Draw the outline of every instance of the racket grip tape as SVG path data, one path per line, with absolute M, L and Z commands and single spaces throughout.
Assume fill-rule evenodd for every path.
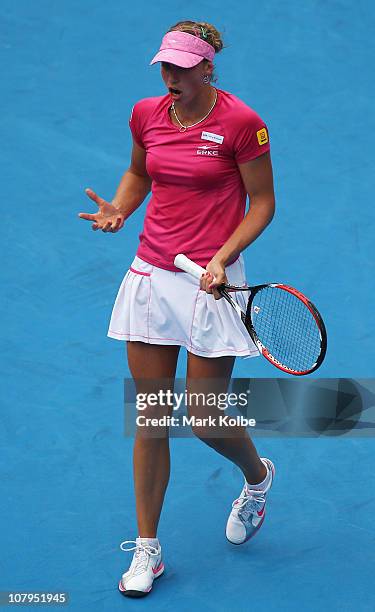
M 206 273 L 206 270 L 191 260 L 183 254 L 177 254 L 174 260 L 174 265 L 178 268 L 191 275 L 198 279 L 201 279 L 202 274 Z

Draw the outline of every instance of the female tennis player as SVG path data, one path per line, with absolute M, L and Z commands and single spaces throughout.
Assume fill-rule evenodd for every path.
M 85 193 L 99 206 L 96 214 L 80 213 L 79 217 L 93 222 L 91 228 L 105 232 L 118 232 L 151 191 L 139 244 L 135 257 L 121 284 L 113 309 L 108 334 L 112 338 L 126 341 L 129 367 L 138 391 L 150 390 L 159 391 L 158 379 L 174 380 L 180 347 L 187 349 L 186 391 L 190 391 L 203 379 L 216 379 L 216 393 L 226 392 L 236 356 L 248 357 L 257 356 L 258 351 L 230 305 L 222 299 L 216 287 L 223 282 L 239 285 L 247 283 L 242 251 L 253 242 L 270 222 L 274 213 L 274 194 L 268 129 L 256 112 L 235 96 L 212 85 L 215 54 L 224 47 L 219 32 L 210 24 L 183 20 L 170 28 L 151 64 L 159 63 L 168 94 L 144 99 L 135 104 L 130 118 L 133 146 L 130 168 L 125 172 L 111 204 L 88 188 Z M 150 592 L 154 579 L 163 573 L 164 568 L 157 530 L 170 470 L 169 437 L 143 436 L 138 425 L 134 448 L 134 474 L 138 531 L 138 538 L 121 543 L 122 550 L 135 550 L 132 562 L 120 580 L 119 589 L 125 596 L 140 597 Z M 264 521 L 266 496 L 274 478 L 274 465 L 269 459 L 260 458 L 245 428 L 234 426 L 230 436 L 209 436 L 208 428 L 196 425 L 193 430 L 197 437 L 241 468 L 245 482 L 239 497 L 233 502 L 226 528 L 226 538 L 234 544 L 241 544 L 253 537 Z M 181 252 L 207 270 L 199 281 L 174 266 L 174 257 Z M 146 416 L 163 415 L 163 408 L 150 406 L 142 413 Z M 202 406 L 188 406 L 189 415 L 202 414 Z M 242 308 L 246 308 L 245 298 L 239 292 L 235 295 Z M 247 195 L 252 205 L 245 215 Z

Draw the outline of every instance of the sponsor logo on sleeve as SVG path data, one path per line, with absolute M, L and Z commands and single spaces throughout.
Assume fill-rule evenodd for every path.
M 266 128 L 263 128 L 257 131 L 257 137 L 259 145 L 263 145 L 267 143 L 268 143 L 268 136 Z

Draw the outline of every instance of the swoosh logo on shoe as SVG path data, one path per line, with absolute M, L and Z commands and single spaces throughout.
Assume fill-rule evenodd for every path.
M 264 513 L 265 507 L 265 505 L 264 505 L 261 511 L 257 511 L 257 515 L 260 517 L 262 517 Z
M 163 564 L 162 565 L 162 561 L 158 566 L 154 568 L 153 566 L 152 570 L 155 575 L 161 568 Z

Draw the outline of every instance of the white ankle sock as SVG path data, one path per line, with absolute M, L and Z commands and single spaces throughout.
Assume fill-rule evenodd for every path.
M 159 542 L 158 538 L 143 538 L 139 537 L 140 540 L 142 544 L 147 544 L 156 548 L 157 549 L 159 549 Z

